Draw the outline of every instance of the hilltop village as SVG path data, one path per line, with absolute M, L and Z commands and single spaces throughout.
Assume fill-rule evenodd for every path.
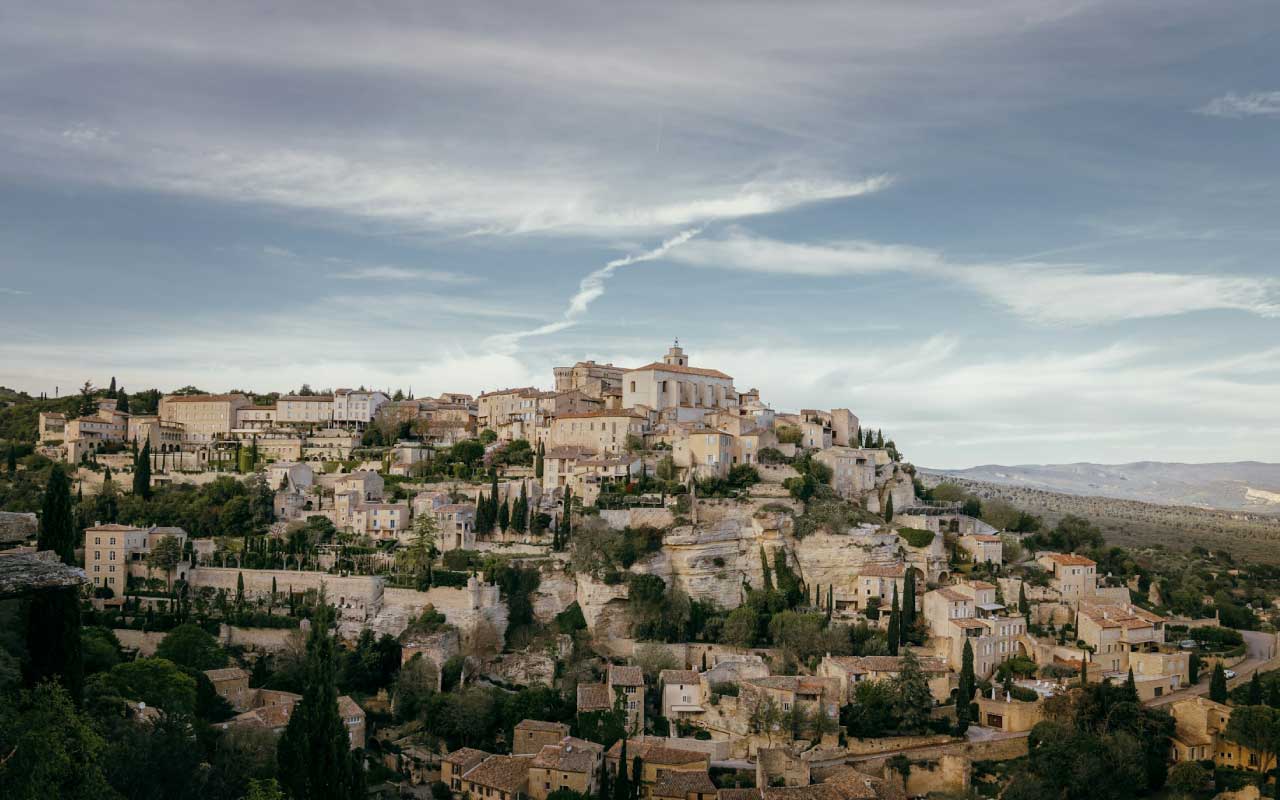
M 128 391 L 86 385 L 77 397 L 12 400 L 0 519 L 0 591 L 8 630 L 26 632 L 0 654 L 0 682 L 15 698 L 0 727 L 0 756 L 31 769 L 42 760 L 24 736 L 46 724 L 87 764 L 59 784 L 66 797 L 431 797 L 435 800 L 860 800 L 865 798 L 1213 796 L 1217 791 L 1266 791 L 1280 745 L 1280 683 L 1273 620 L 1277 575 L 1206 552 L 1175 559 L 1108 548 L 1090 521 L 1070 515 L 1054 524 L 944 484 L 926 487 L 898 445 L 847 408 L 775 410 L 760 393 L 695 360 L 676 343 L 656 362 L 629 368 L 586 361 L 553 369 L 553 389 L 526 387 L 427 398 L 362 388 L 277 394 Z

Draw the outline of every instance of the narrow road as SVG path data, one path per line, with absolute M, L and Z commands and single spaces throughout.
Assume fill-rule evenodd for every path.
M 1230 669 L 1235 670 L 1236 676 L 1228 681 L 1229 688 L 1233 688 L 1243 682 L 1249 680 L 1255 671 L 1268 671 L 1280 668 L 1280 655 L 1277 651 L 1277 637 L 1272 634 L 1256 631 L 1241 631 L 1246 643 L 1246 659 Z M 1203 675 L 1201 680 L 1198 684 L 1149 701 L 1146 705 L 1163 706 L 1190 697 L 1206 694 L 1208 690 L 1208 682 Z

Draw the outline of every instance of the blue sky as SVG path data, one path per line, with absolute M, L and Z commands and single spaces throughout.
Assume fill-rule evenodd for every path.
M 550 367 L 582 358 L 644 364 L 679 336 L 696 363 L 726 370 L 780 409 L 845 406 L 893 436 L 912 461 L 934 466 L 1084 461 L 1273 459 L 1280 450 L 1280 184 L 1280 9 L 1273 3 L 1138 2 L 485 4 L 375 3 L 357 10 L 316 3 L 40 3 L 0 10 L 0 383 L 34 392 L 116 377 L 127 387 L 290 388 L 367 384 L 431 393 L 550 383 Z

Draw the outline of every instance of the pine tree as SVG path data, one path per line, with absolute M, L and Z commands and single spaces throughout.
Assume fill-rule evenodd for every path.
M 1217 662 L 1214 667 L 1209 686 L 1209 699 L 1215 702 L 1226 704 L 1229 695 L 1225 673 L 1221 662 Z
M 962 653 L 962 662 L 956 699 L 956 735 L 963 735 L 971 722 L 972 710 L 971 705 L 976 689 L 976 684 L 974 670 L 974 658 L 971 644 L 966 638 Z
M 542 479 L 544 475 L 544 460 L 545 450 L 544 443 L 540 441 L 537 448 L 534 466 L 534 474 L 537 479 Z
M 887 633 L 889 654 L 894 656 L 898 655 L 901 641 L 901 614 L 897 587 L 895 582 L 892 597 L 891 610 Z
M 296 705 L 278 745 L 277 754 L 279 780 L 290 797 L 311 800 L 363 800 L 365 793 L 363 770 L 349 750 L 349 737 L 338 710 L 335 670 L 335 644 L 330 632 L 333 612 L 322 589 L 318 610 L 313 621 L 307 644 L 303 697 Z
M 902 631 L 909 631 L 914 627 L 916 608 L 916 591 L 914 573 L 909 567 L 905 575 L 902 614 Z
M 1263 692 L 1263 688 L 1259 677 L 1259 673 L 1256 670 L 1251 677 L 1248 688 L 1248 705 L 1262 705 L 1264 701 Z
M 63 562 L 75 566 L 76 528 L 75 517 L 71 502 L 69 478 L 61 466 L 55 464 L 51 469 L 43 500 L 38 539 L 38 550 L 53 550 Z
M 150 442 L 146 441 L 134 461 L 134 467 L 132 488 L 135 495 L 148 500 L 151 495 L 151 455 Z
M 497 523 L 499 531 L 505 531 L 510 527 L 511 517 L 511 512 L 509 500 L 504 498 L 502 505 L 498 508 Z
M 763 589 L 767 592 L 772 592 L 774 588 L 771 571 L 765 550 L 762 544 L 760 548 L 760 559 L 762 564 L 763 574 Z
M 892 494 L 890 494 L 887 499 L 884 512 L 884 518 L 886 522 L 892 521 L 894 513 L 894 507 Z

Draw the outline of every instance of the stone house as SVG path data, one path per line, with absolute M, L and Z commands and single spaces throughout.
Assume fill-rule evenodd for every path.
M 530 766 L 534 757 L 526 756 L 490 755 L 481 762 L 464 773 L 460 778 L 461 794 L 475 799 L 484 798 L 488 800 L 522 800 L 528 793 Z
M 572 737 L 565 736 L 559 743 L 543 745 L 529 764 L 528 773 L 528 796 L 537 800 L 545 800 L 550 793 L 562 789 L 571 790 L 585 796 L 593 796 L 599 791 L 599 779 L 603 762 L 603 747 L 596 743 Z
M 903 656 L 834 656 L 827 654 L 819 664 L 816 672 L 817 676 L 835 678 L 840 682 L 841 705 L 852 701 L 857 684 L 863 681 L 888 680 L 899 677 Z M 945 703 L 950 698 L 953 674 L 944 658 L 924 656 L 918 659 L 921 671 L 927 680 L 931 694 L 938 703 Z
M 997 665 L 1019 654 L 1030 655 L 1022 639 L 1026 633 L 1026 621 L 1022 616 L 1009 613 L 1004 605 L 996 602 L 996 586 L 982 581 L 969 581 L 928 592 L 923 595 L 923 611 L 935 649 L 945 657 L 952 670 L 959 672 L 962 666 L 964 645 L 967 641 L 972 649 L 975 675 L 980 679 L 990 677 Z
M 973 534 L 961 536 L 958 541 L 959 547 L 969 554 L 974 563 L 990 563 L 998 566 L 1003 564 L 1003 544 L 1001 539 L 998 535 L 990 534 Z
M 707 773 L 710 763 L 709 753 L 684 749 L 668 744 L 667 740 L 660 737 L 642 736 L 626 740 L 627 774 L 634 782 L 633 766 L 637 758 L 640 762 L 640 779 L 642 797 L 649 797 L 650 789 L 658 780 L 660 771 Z M 617 777 L 623 743 L 620 739 L 605 753 L 606 768 L 611 776 Z
M 492 755 L 484 751 L 473 748 L 464 747 L 451 752 L 441 760 L 441 780 L 451 791 L 456 796 L 460 796 L 463 791 L 462 779 L 463 775 L 480 764 Z
M 662 769 L 658 771 L 657 778 L 649 790 L 650 800 L 717 800 L 718 790 L 707 771 L 686 771 Z
M 657 411 L 672 411 L 679 422 L 699 419 L 707 411 L 731 408 L 737 406 L 738 396 L 731 376 L 716 370 L 691 367 L 687 356 L 677 342 L 668 351 L 663 360 L 625 371 L 622 382 L 623 408 L 643 407 Z
M 706 699 L 706 687 L 698 670 L 668 669 L 660 671 L 659 682 L 661 689 L 661 702 L 662 716 L 669 720 L 677 720 L 686 719 L 703 713 Z
M 1212 760 L 1217 766 L 1257 771 L 1264 771 L 1273 767 L 1275 763 L 1274 757 L 1267 757 L 1264 764 L 1260 754 L 1225 738 L 1225 732 L 1233 710 L 1230 706 L 1214 702 L 1201 695 L 1174 702 L 1168 709 L 1175 720 L 1175 732 L 1171 744 L 1171 757 L 1175 762 Z
M 1050 575 L 1050 586 L 1058 591 L 1064 602 L 1074 605 L 1083 597 L 1091 596 L 1097 593 L 1096 562 L 1086 557 L 1074 554 L 1048 553 L 1039 556 L 1036 560 Z
M 228 702 L 235 711 L 240 712 L 250 710 L 253 694 L 249 687 L 249 673 L 238 667 L 230 667 L 218 669 L 205 670 L 204 674 L 210 679 L 216 693 Z
M 512 753 L 518 755 L 535 755 L 545 746 L 558 744 L 569 735 L 569 726 L 562 723 L 526 719 L 514 726 Z

